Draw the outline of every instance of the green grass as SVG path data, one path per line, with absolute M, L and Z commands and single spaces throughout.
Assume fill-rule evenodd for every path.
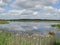
M 38 37 L 32 36 L 32 37 L 28 35 L 24 35 L 23 33 L 23 35 L 19 34 L 14 34 L 11 32 L 7 32 L 5 33 L 4 31 L 0 30 L 0 45 L 47 45 L 54 44 L 52 45 L 56 44 L 57 45 L 59 43 L 60 43 L 60 39 L 58 39 L 47 37 Z M 57 40 L 58 42 L 56 42 Z

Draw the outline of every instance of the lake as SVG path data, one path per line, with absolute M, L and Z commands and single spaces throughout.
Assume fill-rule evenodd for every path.
M 30 31 L 36 31 L 40 32 L 40 33 L 45 35 L 46 34 L 50 31 L 54 31 L 56 33 L 56 37 L 60 37 L 60 31 L 58 31 L 59 29 L 52 27 L 50 26 L 53 24 L 60 24 L 60 22 L 54 22 L 56 21 L 53 22 L 49 21 L 51 22 L 47 21 L 43 21 L 39 22 L 11 22 L 8 24 L 0 24 L 0 30 L 13 31 L 19 32 L 23 31 L 21 32 Z

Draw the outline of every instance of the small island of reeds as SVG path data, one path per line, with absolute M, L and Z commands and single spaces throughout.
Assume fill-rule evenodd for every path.
M 6 21 L 0 21 L 0 24 L 8 24 L 10 22 Z
M 54 24 L 50 26 L 55 27 L 60 28 L 60 24 Z

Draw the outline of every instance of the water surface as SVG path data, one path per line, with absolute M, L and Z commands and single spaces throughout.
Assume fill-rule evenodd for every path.
M 58 34 L 57 31 L 58 30 L 60 30 L 58 29 L 50 26 L 53 24 L 58 24 L 59 23 L 60 25 L 60 22 L 47 22 L 49 21 L 43 22 L 44 21 L 40 22 L 11 22 L 8 24 L 0 24 L 0 29 L 3 30 L 16 31 L 30 31 L 34 30 L 38 31 L 43 34 L 46 34 L 50 31 L 55 31 L 58 38 L 59 35 L 60 37 L 60 32 L 58 31 Z

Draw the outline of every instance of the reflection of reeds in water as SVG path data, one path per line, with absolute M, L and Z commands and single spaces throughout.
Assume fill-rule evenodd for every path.
M 0 45 L 51 45 L 55 44 L 55 40 L 53 43 L 53 39 L 56 40 L 52 37 L 54 36 L 48 35 L 41 35 L 40 33 L 36 33 L 32 34 L 25 33 L 17 34 L 19 33 L 15 34 L 14 34 L 10 32 L 4 33 L 4 31 L 0 31 Z M 60 41 L 60 40 L 57 42 L 59 42 L 60 43 L 59 41 Z

